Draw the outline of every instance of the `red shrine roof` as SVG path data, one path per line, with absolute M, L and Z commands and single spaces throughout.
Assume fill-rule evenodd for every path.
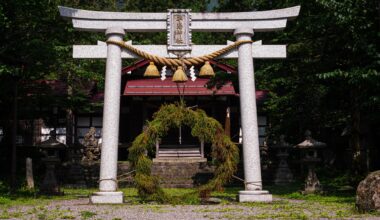
M 150 79 L 144 78 L 146 79 L 139 79 L 131 80 L 127 81 L 123 94 L 125 96 L 174 96 L 179 95 L 178 89 L 176 83 L 172 82 L 171 78 L 168 78 L 163 81 L 159 78 Z M 234 88 L 231 82 L 228 83 L 219 89 L 210 89 L 206 88 L 206 84 L 208 81 L 208 79 L 198 78 L 194 81 L 188 80 L 187 82 L 180 85 L 181 95 L 183 91 L 185 96 L 208 96 L 212 95 L 221 96 L 238 96 L 239 94 L 235 92 Z M 256 99 L 260 102 L 265 100 L 269 91 L 263 90 L 257 90 L 256 93 Z M 183 86 L 185 86 L 184 92 L 183 90 Z
M 171 78 L 167 78 L 163 81 L 159 78 L 152 79 L 139 79 L 131 80 L 127 81 L 124 91 L 123 95 L 128 96 L 172 96 L 179 95 L 177 84 L 174 81 L 173 83 Z M 231 82 L 228 83 L 218 90 L 216 89 L 210 89 L 206 88 L 206 84 L 208 81 L 208 79 L 201 78 L 197 78 L 194 82 L 190 79 L 185 83 L 181 83 L 179 84 L 181 95 L 190 96 L 199 96 L 222 95 L 236 95 L 234 88 Z
M 128 79 L 125 85 L 122 95 L 127 96 L 175 96 L 179 95 L 177 84 L 172 81 L 171 76 L 163 80 L 156 78 Z M 209 90 L 206 85 L 209 80 L 204 78 L 197 78 L 194 82 L 190 78 L 186 83 L 180 84 L 180 89 L 181 95 L 190 96 L 209 96 L 213 95 L 220 96 L 240 96 L 235 90 L 231 82 L 227 83 L 219 89 L 214 88 Z M 150 62 L 147 60 L 140 60 L 129 66 L 122 69 L 122 73 L 126 74 L 131 71 L 146 67 Z M 225 64 L 219 63 L 213 60 L 210 60 L 210 63 L 220 70 L 234 74 L 237 73 L 236 69 L 232 66 Z M 257 101 L 261 102 L 265 100 L 269 91 L 263 90 L 259 90 L 255 92 Z M 183 86 L 186 88 L 183 91 Z

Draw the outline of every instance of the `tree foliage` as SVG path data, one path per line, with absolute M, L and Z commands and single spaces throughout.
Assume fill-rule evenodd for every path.
M 287 44 L 288 58 L 283 60 L 255 60 L 256 88 L 270 90 L 270 97 L 266 103 L 266 109 L 271 120 L 270 132 L 275 135 L 282 133 L 287 135 L 291 143 L 301 138 L 305 129 L 311 129 L 316 136 L 339 135 L 346 126 L 350 128 L 349 140 L 351 148 L 358 152 L 362 149 L 360 142 L 361 133 L 360 125 L 364 119 L 378 126 L 380 119 L 378 112 L 380 108 L 379 44 L 380 6 L 377 0 L 289 0 L 285 1 L 249 0 L 219 0 L 212 10 L 223 12 L 269 10 L 301 5 L 300 15 L 294 21 L 289 21 L 284 31 L 261 33 L 255 33 L 254 40 L 263 40 L 263 44 Z M 12 104 L 12 81 L 24 81 L 29 82 L 40 79 L 54 79 L 63 80 L 73 87 L 73 95 L 66 97 L 59 106 L 83 109 L 88 98 L 81 88 L 85 87 L 86 82 L 95 81 L 101 90 L 104 80 L 104 60 L 74 60 L 71 54 L 73 44 L 95 44 L 97 40 L 106 40 L 103 33 L 85 33 L 73 30 L 71 23 L 62 19 L 58 12 L 57 5 L 93 10 L 149 12 L 164 12 L 169 8 L 190 8 L 195 12 L 202 12 L 208 10 L 209 1 L 202 0 L 184 1 L 141 0 L 137 1 L 126 0 L 121 4 L 114 0 L 91 1 L 87 0 L 2 0 L 0 4 L 0 67 L 0 108 L 5 109 Z M 194 44 L 223 44 L 228 40 L 236 40 L 232 33 L 193 33 Z M 166 40 L 166 33 L 127 33 L 125 38 L 137 44 L 164 44 Z M 19 99 L 26 102 L 31 98 L 27 96 L 27 91 L 19 87 Z M 225 61 L 232 65 L 237 61 Z M 237 76 L 221 77 L 230 79 Z M 126 66 L 130 61 L 123 61 Z
M 345 128 L 350 131 L 346 138 L 353 153 L 353 161 L 357 160 L 363 148 L 360 141 L 363 136 L 363 131 L 359 128 L 365 123 L 379 127 L 380 121 L 378 111 L 380 107 L 380 75 L 379 70 L 380 56 L 378 40 L 380 35 L 380 6 L 376 0 L 320 0 L 306 1 L 302 0 L 282 1 L 232 1 L 226 0 L 221 2 L 219 10 L 224 11 L 232 11 L 267 10 L 301 5 L 300 15 L 293 21 L 289 21 L 285 31 L 266 33 L 255 33 L 254 40 L 263 40 L 263 44 L 287 44 L 288 58 L 280 61 L 270 60 L 255 60 L 256 80 L 258 89 L 266 89 L 270 91 L 270 97 L 266 104 L 266 109 L 271 119 L 270 131 L 273 135 L 286 134 L 290 142 L 295 142 L 299 140 L 306 129 L 311 129 L 316 136 L 329 139 L 337 139 Z M 359 161 L 354 167 L 362 169 Z

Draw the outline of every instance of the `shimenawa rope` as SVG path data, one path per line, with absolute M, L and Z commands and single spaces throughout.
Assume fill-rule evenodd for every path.
M 188 65 L 189 66 L 194 65 L 198 65 L 202 64 L 206 61 L 213 59 L 226 53 L 244 43 L 251 43 L 254 42 L 250 40 L 238 41 L 234 42 L 234 44 L 229 45 L 225 47 L 210 54 L 204 55 L 199 57 L 183 58 L 179 59 L 175 58 L 167 58 L 154 55 L 148 53 L 143 51 L 136 48 L 131 45 L 127 44 L 123 41 L 117 41 L 109 40 L 105 42 L 109 44 L 114 44 L 126 49 L 145 59 L 150 60 L 156 63 L 157 64 L 159 64 L 167 66 L 182 66 L 182 64 Z

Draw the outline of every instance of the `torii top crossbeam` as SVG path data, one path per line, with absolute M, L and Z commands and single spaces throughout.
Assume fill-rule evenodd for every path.
M 296 18 L 300 10 L 300 6 L 286 8 L 275 10 L 248 12 L 218 13 L 192 13 L 192 17 L 191 30 L 197 32 L 231 32 L 240 27 L 250 28 L 257 32 L 280 30 L 286 27 L 287 20 Z M 167 13 L 136 13 L 114 12 L 107 12 L 83 10 L 60 6 L 59 9 L 61 16 L 72 20 L 74 29 L 89 31 L 104 32 L 108 27 L 118 26 L 123 28 L 129 32 L 159 32 L 166 31 L 167 27 Z
M 242 27 L 251 29 L 255 32 L 270 31 L 280 30 L 286 27 L 287 20 L 292 19 L 298 16 L 301 7 L 299 6 L 282 9 L 265 11 L 245 12 L 223 13 L 191 13 L 191 31 L 214 32 L 232 32 Z M 168 13 L 141 13 L 111 12 L 93 11 L 77 9 L 60 6 L 59 10 L 62 17 L 72 20 L 73 26 L 76 30 L 104 32 L 111 27 L 118 27 L 122 28 L 128 32 L 154 32 L 167 31 L 168 17 Z M 253 58 L 259 59 L 274 58 L 286 58 L 286 45 L 262 45 L 260 41 L 252 45 L 252 52 Z M 107 48 L 105 44 L 100 41 L 98 45 L 74 45 L 73 50 L 73 58 L 106 58 L 107 54 Z M 192 45 L 192 51 L 185 57 L 193 57 L 203 55 L 212 51 L 225 47 L 227 45 Z M 173 57 L 173 54 L 168 53 L 166 45 L 135 45 L 139 49 L 165 57 Z M 223 55 L 219 58 L 237 58 L 237 50 L 232 50 L 231 52 Z M 137 58 L 137 56 L 123 49 L 122 54 L 122 58 Z

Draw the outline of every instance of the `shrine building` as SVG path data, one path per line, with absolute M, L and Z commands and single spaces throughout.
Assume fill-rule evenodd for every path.
M 144 78 L 143 74 L 146 68 L 149 64 L 149 60 L 139 60 L 132 65 L 122 68 L 122 83 L 120 115 L 119 150 L 119 160 L 127 160 L 127 149 L 138 134 L 142 132 L 144 125 L 148 120 L 152 120 L 153 115 L 159 108 L 162 104 L 178 102 L 180 96 L 183 96 L 187 106 L 204 110 L 208 115 L 216 119 L 224 126 L 227 119 L 230 121 L 230 135 L 233 141 L 237 143 L 241 143 L 241 138 L 239 108 L 239 93 L 233 83 L 229 81 L 219 88 L 207 86 L 210 79 L 195 77 L 182 84 L 179 89 L 176 83 L 172 81 L 173 71 L 168 70 L 165 79 L 161 78 Z M 179 129 L 172 129 L 157 145 L 158 150 L 156 154 L 156 158 L 178 158 L 182 157 L 201 158 L 209 158 L 210 146 L 202 144 L 190 134 L 190 128 L 182 127 Z M 97 131 L 97 135 L 101 143 L 102 120 L 102 111 L 100 109 L 91 114 L 78 112 L 75 115 L 75 120 L 74 139 L 76 144 L 82 144 L 84 135 L 88 132 L 90 127 L 95 127 Z M 267 96 L 268 91 L 262 90 L 257 90 L 256 96 L 259 112 L 258 120 L 260 145 L 265 146 L 265 130 L 267 123 L 266 117 L 261 107 Z M 211 60 L 211 64 L 217 72 L 223 72 L 227 74 L 237 74 L 237 70 L 232 66 L 216 62 Z M 94 99 L 102 99 L 102 93 L 93 94 Z M 229 110 L 229 120 L 227 115 Z

